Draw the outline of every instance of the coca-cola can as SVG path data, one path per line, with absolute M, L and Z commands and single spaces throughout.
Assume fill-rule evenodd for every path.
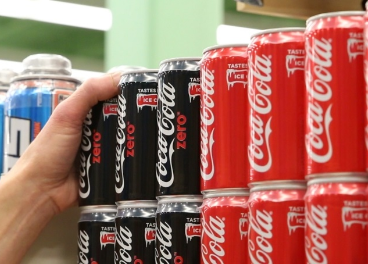
M 308 188 L 305 197 L 305 215 L 306 219 L 305 242 L 305 252 L 308 263 L 347 263 L 362 264 L 368 263 L 367 254 L 368 203 L 368 196 L 366 191 L 368 186 L 368 176 L 362 173 L 350 174 L 338 174 L 312 178 L 308 182 Z
M 245 128 L 248 122 L 247 107 L 248 63 L 247 48 L 248 44 L 231 44 L 227 45 L 220 45 L 206 48 L 203 52 L 203 56 L 200 64 L 201 82 L 200 131 L 201 131 L 200 153 L 201 191 L 216 189 L 231 188 L 247 188 L 249 175 L 249 168 L 247 160 L 247 152 L 246 148 L 247 136 L 245 132 Z
M 363 59 L 364 66 L 364 70 L 365 90 L 366 95 L 365 98 L 365 135 L 366 155 L 366 169 L 368 172 L 368 11 L 367 6 L 368 8 L 368 1 L 366 4 L 366 10 L 364 17 L 364 28 L 363 33 L 364 31 L 364 61 Z
M 241 188 L 227 189 L 208 190 L 203 192 L 203 204 L 201 207 L 201 221 L 202 225 L 201 246 L 201 264 L 212 263 L 247 263 L 248 259 L 248 212 L 247 203 L 249 196 L 249 189 Z
M 306 191 L 306 181 L 287 181 L 281 180 L 279 181 L 260 182 L 251 184 L 250 195 L 248 202 L 249 218 L 248 247 L 249 263 L 281 263 L 286 264 L 305 263 L 304 242 L 305 229 L 304 198 Z
M 157 195 L 191 195 L 200 194 L 199 157 L 199 120 L 200 88 L 199 64 L 200 58 L 175 58 L 162 61 L 160 65 L 158 77 L 158 103 L 157 116 L 158 134 L 156 164 L 156 176 L 158 184 L 157 189 Z
M 151 201 L 130 201 L 118 202 L 118 210 L 115 221 L 116 231 L 115 251 L 114 255 L 115 263 L 155 264 L 155 260 L 154 256 L 156 227 L 155 218 L 157 206 L 157 200 Z
M 304 169 L 303 165 L 304 155 L 304 86 L 304 61 L 305 57 L 304 40 L 304 28 L 279 28 L 261 31 L 252 36 L 248 49 L 249 63 L 248 106 L 249 117 L 248 130 L 250 134 L 247 148 L 250 167 L 250 182 L 281 180 L 304 180 Z
M 158 70 L 136 70 L 123 73 L 119 85 L 121 92 L 118 96 L 117 122 L 116 139 L 115 179 L 115 183 L 116 201 L 131 200 L 156 200 L 155 187 L 156 179 L 152 177 L 155 173 L 155 163 L 157 132 L 157 124 L 156 120 L 157 106 L 157 74 Z
M 114 264 L 115 225 L 115 216 L 117 211 L 116 206 L 86 206 L 81 208 L 81 213 L 78 225 L 78 263 L 87 263 L 96 264 L 100 263 L 109 264 Z
M 202 203 L 202 196 L 198 195 L 187 196 L 181 195 L 176 196 L 164 196 L 158 197 L 158 205 L 156 217 L 156 232 L 155 255 L 155 263 L 188 264 L 200 263 L 201 226 L 200 219 L 199 207 Z
M 306 63 L 305 67 L 306 95 L 305 144 L 307 152 L 305 163 L 306 175 L 329 173 L 354 172 L 366 172 L 365 162 L 366 158 L 365 139 L 365 102 L 366 98 L 363 65 L 364 43 L 363 33 L 364 23 L 364 12 L 353 11 L 351 12 L 340 12 L 321 14 L 308 19 L 305 35 Z

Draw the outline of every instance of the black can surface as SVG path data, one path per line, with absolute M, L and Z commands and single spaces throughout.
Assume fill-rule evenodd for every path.
M 78 263 L 109 264 L 113 264 L 114 262 L 115 225 L 114 219 L 117 211 L 115 206 L 88 206 L 84 207 L 81 207 L 81 214 L 78 226 Z
M 157 124 L 156 120 L 157 106 L 157 74 L 158 70 L 135 70 L 123 74 L 120 81 L 119 85 L 121 92 L 118 98 L 118 110 L 116 140 L 115 177 L 115 185 L 116 201 L 133 200 L 155 200 L 155 185 L 156 181 L 154 177 L 155 169 L 155 159 L 157 135 Z
M 154 254 L 155 246 L 155 240 L 156 228 L 155 217 L 157 206 L 157 200 L 153 201 L 131 201 L 118 203 L 118 212 L 115 219 L 116 229 L 116 237 L 114 258 L 116 263 L 154 264 L 155 262 Z
M 200 105 L 200 85 L 199 58 L 179 58 L 162 61 L 160 65 L 158 80 L 158 105 L 157 114 L 158 134 L 156 168 L 156 176 L 158 184 L 157 195 L 191 195 L 200 194 L 200 159 L 199 155 L 200 137 L 200 113 L 199 109 Z
M 193 264 L 200 263 L 200 249 L 201 229 L 200 216 L 198 207 L 202 205 L 202 196 L 186 196 L 167 196 L 159 197 L 156 219 L 156 233 L 155 256 L 156 263 Z

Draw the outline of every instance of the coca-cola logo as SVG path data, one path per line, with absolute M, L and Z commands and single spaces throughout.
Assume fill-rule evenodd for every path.
M 347 48 L 349 60 L 349 62 L 351 62 L 357 58 L 357 56 L 363 56 L 364 54 L 364 45 L 363 32 L 355 37 L 348 38 L 347 41 Z
M 273 236 L 272 230 L 273 228 L 272 221 L 273 223 L 272 212 L 268 212 L 264 210 L 255 210 L 255 218 L 253 215 L 251 209 L 249 212 L 249 231 L 248 250 L 251 263 L 273 263 L 272 259 L 270 255 L 273 251 L 271 240 Z
M 271 58 L 264 55 L 261 56 L 255 55 L 255 61 L 249 60 L 250 74 L 248 93 L 248 99 L 251 107 L 250 116 L 250 143 L 248 146 L 248 157 L 251 167 L 258 172 L 266 172 L 272 167 L 272 158 L 269 141 L 271 132 L 271 124 L 272 116 L 269 116 L 272 109 L 272 105 L 269 96 L 273 93 L 270 84 L 272 78 L 271 74 L 272 70 L 271 66 L 272 66 Z
M 199 83 L 193 82 L 189 82 L 188 85 L 188 90 L 189 100 L 190 102 L 195 99 L 195 97 L 201 96 L 200 95 L 201 87 Z
M 201 83 L 202 89 L 200 105 L 200 120 L 201 124 L 200 133 L 200 146 L 201 152 L 200 156 L 201 166 L 201 177 L 205 180 L 210 180 L 213 176 L 215 172 L 215 167 L 213 157 L 214 133 L 215 128 L 211 127 L 215 120 L 215 116 L 212 110 L 214 108 L 215 104 L 212 98 L 215 92 L 214 87 L 214 81 L 215 77 L 213 72 L 206 68 L 201 71 Z
M 306 149 L 309 156 L 313 161 L 320 163 L 325 163 L 331 159 L 333 152 L 333 148 L 330 135 L 330 124 L 332 121 L 331 111 L 332 107 L 331 99 L 333 94 L 330 85 L 332 79 L 332 75 L 329 69 L 332 65 L 332 48 L 331 41 L 323 38 L 320 40 L 315 38 L 312 45 L 306 40 L 306 51 L 307 53 L 305 78 L 306 80 L 306 88 L 308 93 L 307 120 L 307 133 L 305 136 Z
M 131 256 L 129 251 L 133 250 L 132 249 L 132 233 L 129 229 L 128 227 L 120 227 L 120 229 L 117 225 L 116 234 L 116 239 L 114 257 L 115 255 L 115 263 L 132 263 L 133 258 Z M 119 246 L 119 250 L 116 250 L 117 246 Z
M 239 70 L 232 69 L 228 69 L 226 70 L 227 84 L 228 90 L 229 90 L 235 86 L 233 85 L 239 84 L 244 88 L 246 88 L 248 83 L 248 69 L 237 69 Z
M 100 234 L 100 240 L 101 250 L 104 246 L 105 248 L 107 244 L 114 244 L 115 242 L 115 233 L 113 232 L 109 232 L 101 231 Z
M 148 106 L 151 107 L 151 111 L 152 110 L 157 108 L 157 94 L 146 94 L 138 93 L 136 103 L 137 101 L 137 105 L 138 113 L 144 106 Z
M 172 158 L 174 151 L 174 138 L 169 142 L 167 142 L 166 137 L 169 137 L 173 135 L 175 131 L 175 126 L 173 123 L 175 116 L 173 109 L 175 105 L 175 88 L 169 83 L 163 83 L 162 88 L 158 90 L 158 97 L 161 104 L 160 108 L 157 112 L 158 136 L 158 145 L 157 156 L 158 158 L 156 164 L 156 177 L 158 182 L 160 186 L 165 187 L 169 187 L 173 184 L 174 178 L 174 172 L 172 166 Z M 169 163 L 169 166 L 166 164 Z
M 146 247 L 151 244 L 151 243 L 155 241 L 156 233 L 156 232 L 155 228 L 146 227 L 145 230 L 145 237 Z
M 362 208 L 356 207 L 344 206 L 342 209 L 342 220 L 344 228 L 344 232 L 345 231 L 353 225 L 361 225 L 364 230 L 368 224 L 368 208 Z
M 298 228 L 303 229 L 305 228 L 305 217 L 304 213 L 288 212 L 287 215 L 287 222 L 288 226 L 289 234 L 290 235 L 298 229 Z
M 83 230 L 80 230 L 79 233 L 78 243 L 79 253 L 78 251 L 79 259 L 79 263 L 85 264 L 89 264 L 88 254 L 89 252 L 89 236 L 87 232 Z
M 327 250 L 328 246 L 324 236 L 326 236 L 327 232 L 327 207 L 323 207 L 319 205 L 311 205 L 310 211 L 307 205 L 305 213 L 307 228 L 307 234 L 305 238 L 305 247 L 306 255 L 308 263 L 321 264 L 327 264 L 328 261 L 325 252 Z
M 202 261 L 205 263 L 224 263 L 224 257 L 226 253 L 223 247 L 225 242 L 225 224 L 224 220 L 217 216 L 213 217 L 211 215 L 207 221 L 202 211 L 202 247 L 201 251 Z M 207 241 L 204 244 L 203 241 Z
M 125 135 L 124 130 L 126 126 L 124 119 L 126 115 L 126 99 L 121 93 L 118 97 L 117 123 L 116 138 L 117 143 L 116 145 L 115 176 L 115 190 L 118 195 L 123 191 L 124 187 L 124 175 L 123 166 L 125 159 L 125 145 L 124 147 L 125 139 Z
M 289 55 L 287 55 L 286 58 L 286 67 L 288 75 L 289 78 L 295 71 L 304 71 L 305 61 L 305 56 Z
M 91 129 L 92 121 L 92 110 L 91 108 L 85 119 L 83 123 L 82 136 L 81 142 L 80 161 L 80 181 L 79 196 L 84 199 L 88 197 L 90 193 L 90 184 L 89 173 L 91 165 L 91 153 L 89 153 L 92 147 L 91 140 L 92 133 Z
M 201 237 L 201 235 L 202 229 L 200 224 L 186 223 L 185 225 L 185 229 L 186 243 L 188 243 L 194 237 Z
M 158 241 L 161 245 L 160 246 L 156 246 L 155 251 L 155 262 L 158 263 L 170 263 L 172 258 L 172 255 L 170 250 L 172 245 L 172 229 L 168 223 L 166 223 L 160 222 L 159 227 L 156 231 L 156 245 L 158 245 Z M 160 252 L 158 250 L 159 248 Z
M 117 112 L 117 106 L 118 108 L 117 104 L 113 103 L 104 103 L 103 106 L 103 112 L 104 120 L 106 120 L 109 116 L 113 115 L 111 116 L 116 116 Z

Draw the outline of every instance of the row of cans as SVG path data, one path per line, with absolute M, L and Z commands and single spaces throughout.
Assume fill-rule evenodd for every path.
M 203 201 L 201 196 L 162 196 L 156 201 L 126 201 L 118 203 L 118 207 L 110 206 L 91 206 L 83 207 L 79 224 L 78 245 L 78 263 L 148 263 L 283 263 L 287 264 L 302 263 L 348 263 L 365 264 L 368 260 L 368 179 L 366 175 L 349 174 L 332 177 L 318 177 L 310 179 L 307 186 L 306 181 L 270 181 L 255 185 L 248 189 L 222 189 L 204 192 Z

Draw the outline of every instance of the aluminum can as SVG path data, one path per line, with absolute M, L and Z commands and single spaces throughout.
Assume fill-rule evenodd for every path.
M 130 201 L 118 202 L 118 212 L 115 219 L 116 233 L 115 249 L 114 258 L 116 263 L 154 264 L 155 262 L 154 252 L 155 248 L 155 241 L 156 227 L 155 218 L 157 206 L 157 200 L 152 201 Z
M 281 263 L 286 264 L 305 263 L 304 243 L 305 225 L 304 202 L 304 197 L 306 190 L 306 181 L 281 181 L 268 181 L 251 184 L 250 195 L 248 202 L 249 218 L 248 249 L 249 259 L 249 263 Z
M 212 263 L 215 259 L 217 263 L 247 263 L 248 259 L 248 214 L 247 201 L 249 197 L 249 189 L 237 189 L 224 189 L 208 190 L 203 192 L 203 204 L 201 208 L 202 236 L 201 234 L 201 263 Z
M 304 28 L 280 28 L 261 31 L 252 36 L 248 49 L 249 63 L 248 104 L 249 119 L 248 130 L 250 134 L 248 142 L 248 158 L 250 166 L 250 182 L 281 180 L 304 180 L 304 168 L 303 164 L 304 156 L 304 89 L 305 85 L 304 78 L 304 61 L 305 57 L 304 42 Z
M 359 264 L 368 263 L 367 256 L 367 237 L 368 215 L 368 197 L 366 192 L 368 185 L 368 175 L 361 173 L 352 174 L 344 173 L 310 178 L 308 182 L 308 188 L 305 197 L 305 215 L 306 219 L 305 242 L 305 252 L 308 263 L 350 263 Z
M 78 225 L 78 263 L 87 263 L 96 264 L 100 263 L 107 264 L 114 264 L 114 254 L 115 232 L 115 224 L 114 220 L 117 211 L 115 206 L 88 206 L 84 207 L 81 207 L 81 214 Z
M 156 216 L 156 233 L 155 256 L 155 263 L 190 264 L 199 263 L 200 259 L 201 231 L 200 215 L 198 207 L 202 204 L 202 196 L 198 195 L 187 196 L 181 195 L 176 196 L 164 196 L 158 197 L 158 206 Z
M 368 171 L 368 11 L 366 7 L 366 13 L 365 11 L 364 20 L 364 31 L 363 29 L 364 37 L 364 57 L 363 61 L 364 67 L 363 65 L 364 70 L 365 90 L 365 94 L 366 92 L 365 99 L 365 136 L 366 156 L 366 171 Z
M 364 43 L 363 33 L 364 23 L 364 12 L 352 11 L 321 14 L 308 19 L 305 35 L 306 62 L 305 69 L 306 91 L 306 107 L 305 144 L 307 152 L 305 161 L 306 175 L 348 172 L 366 172 L 366 160 L 365 137 L 364 132 L 366 119 L 365 114 L 365 100 L 366 94 L 365 90 L 363 65 Z
M 247 188 L 249 175 L 249 168 L 247 160 L 247 152 L 246 148 L 247 136 L 244 130 L 248 123 L 247 106 L 248 66 L 247 44 L 236 44 L 232 45 L 221 45 L 206 48 L 203 52 L 203 56 L 201 62 L 201 88 L 200 124 L 201 142 L 200 157 L 201 191 L 224 188 Z
M 3 171 L 8 172 L 33 140 L 37 136 L 48 120 L 52 112 L 59 103 L 65 99 L 80 85 L 80 81 L 71 76 L 71 64 L 69 60 L 63 56 L 50 54 L 36 54 L 28 57 L 23 60 L 23 65 L 24 69 L 19 76 L 13 78 L 4 104 L 5 112 L 5 133 L 4 160 Z
M 155 185 L 156 181 L 154 175 L 156 170 L 155 163 L 157 136 L 157 123 L 156 119 L 157 107 L 157 76 L 158 70 L 135 70 L 123 73 L 119 85 L 121 92 L 118 97 L 117 123 L 116 138 L 115 183 L 116 201 L 131 200 L 155 200 Z
M 157 115 L 158 133 L 156 163 L 157 195 L 191 195 L 200 194 L 199 157 L 199 121 L 200 87 L 199 64 L 200 58 L 173 58 L 161 62 L 158 77 L 158 104 Z
M 4 148 L 4 124 L 5 120 L 4 105 L 7 93 L 8 92 L 11 80 L 18 75 L 18 73 L 12 70 L 8 69 L 0 69 L 0 177 L 3 172 L 3 168 Z

